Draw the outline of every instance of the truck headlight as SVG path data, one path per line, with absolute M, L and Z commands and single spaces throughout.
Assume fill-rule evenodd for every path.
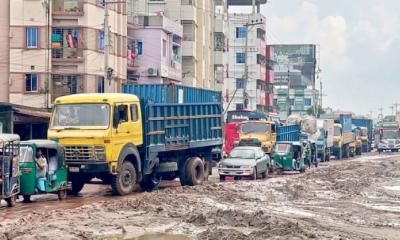
M 105 147 L 103 146 L 95 146 L 94 149 L 95 159 L 99 161 L 106 161 Z

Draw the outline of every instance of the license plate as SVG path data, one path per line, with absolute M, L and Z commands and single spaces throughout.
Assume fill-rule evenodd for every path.
M 79 172 L 80 170 L 80 168 L 78 167 L 69 167 L 69 172 Z

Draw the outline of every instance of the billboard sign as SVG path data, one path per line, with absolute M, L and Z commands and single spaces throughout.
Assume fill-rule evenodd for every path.
M 316 45 L 308 44 L 302 45 L 297 44 L 293 45 L 272 45 L 274 53 L 274 59 L 275 63 L 274 67 L 275 79 L 274 77 L 275 84 L 288 85 L 288 79 L 290 79 L 291 87 L 303 87 L 312 86 L 315 80 L 316 60 Z

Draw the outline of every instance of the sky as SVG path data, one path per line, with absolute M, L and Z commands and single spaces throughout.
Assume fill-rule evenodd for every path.
M 261 9 L 262 14 L 267 17 L 267 40 L 269 44 L 291 44 L 298 43 L 317 44 L 320 48 L 320 58 L 321 78 L 323 82 L 324 90 L 323 105 L 342 110 L 351 111 L 361 114 L 366 114 L 370 111 L 376 116 L 380 107 L 384 108 L 384 114 L 389 114 L 393 111 L 389 108 L 395 103 L 400 103 L 400 77 L 396 74 L 400 73 L 400 0 L 270 0 Z

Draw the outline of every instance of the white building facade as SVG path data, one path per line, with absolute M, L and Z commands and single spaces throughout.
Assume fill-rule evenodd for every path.
M 229 64 L 228 75 L 224 82 L 224 110 L 241 110 L 241 109 L 267 111 L 266 90 L 266 57 L 265 26 L 265 17 L 259 13 L 252 13 L 250 14 L 229 14 L 229 33 L 228 37 L 229 41 L 228 64 Z M 247 58 L 246 55 L 246 33 L 248 30 L 247 43 Z M 248 72 L 246 75 L 246 63 L 248 67 Z

